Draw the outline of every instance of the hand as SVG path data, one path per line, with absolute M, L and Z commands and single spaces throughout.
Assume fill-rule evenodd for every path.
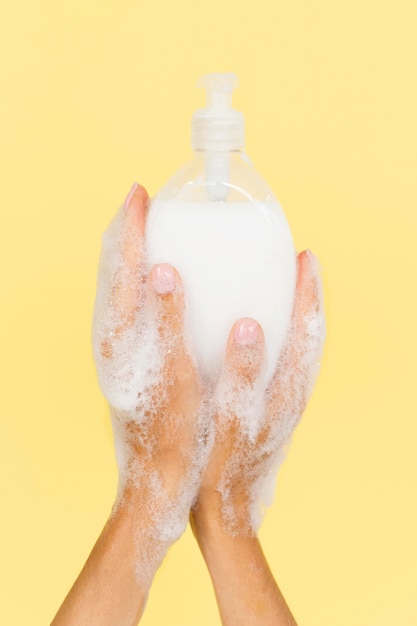
M 308 252 L 298 256 L 298 275 L 294 310 L 286 344 L 269 387 L 263 392 L 264 343 L 262 330 L 255 320 L 243 319 L 235 324 L 229 336 L 224 369 L 217 392 L 214 411 L 215 425 L 215 441 L 202 481 L 197 502 L 191 513 L 191 524 L 212 579 L 223 626 L 297 626 L 295 621 L 269 568 L 255 533 L 260 523 L 260 499 L 265 497 L 265 487 L 271 490 L 273 477 L 283 455 L 283 451 L 305 407 L 317 368 L 324 331 L 324 323 L 320 297 L 319 281 L 315 271 L 314 259 Z
M 119 471 L 119 492 L 117 506 L 125 500 L 134 498 L 136 507 L 141 509 L 141 534 L 137 549 L 138 575 L 152 576 L 168 546 L 180 536 L 186 527 L 190 508 L 197 491 L 204 455 L 195 453 L 202 428 L 202 416 L 200 412 L 201 390 L 198 373 L 183 339 L 184 311 L 183 292 L 180 278 L 175 270 L 168 264 L 154 266 L 147 277 L 144 254 L 144 229 L 147 194 L 143 188 L 136 186 L 103 238 L 103 252 L 100 265 L 94 323 L 94 351 L 100 385 L 110 405 Z M 150 535 L 154 541 L 149 544 Z
M 212 453 L 205 471 L 193 515 L 194 524 L 198 529 L 201 517 L 219 515 L 226 529 L 233 534 L 249 534 L 256 532 L 261 520 L 260 503 L 269 501 L 276 469 L 283 457 L 285 448 L 304 410 L 317 372 L 324 331 L 324 320 L 320 296 L 320 287 L 313 256 L 308 252 L 299 254 L 297 284 L 294 310 L 286 344 L 271 382 L 266 391 L 262 394 L 262 376 L 265 354 L 262 329 L 255 320 L 243 319 L 235 324 L 230 334 L 226 354 L 224 370 L 219 383 L 215 405 L 215 417 L 216 433 Z
M 165 264 L 155 266 L 147 273 L 144 254 L 144 224 L 148 196 L 143 188 L 135 184 L 118 214 L 103 237 L 103 250 L 100 263 L 93 329 L 94 352 L 100 385 L 110 405 L 119 472 L 118 495 L 112 512 L 84 567 L 54 619 L 53 626 L 135 626 L 142 615 L 153 577 L 170 544 L 180 536 L 186 527 L 190 508 L 197 491 L 207 448 L 203 446 L 201 454 L 196 454 L 197 444 L 203 430 L 201 407 L 201 388 L 197 371 L 183 339 L 184 312 L 183 293 L 180 279 L 174 268 Z

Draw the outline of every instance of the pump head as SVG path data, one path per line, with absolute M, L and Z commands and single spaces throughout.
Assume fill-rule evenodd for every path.
M 195 112 L 192 119 L 192 146 L 194 151 L 227 152 L 241 150 L 244 145 L 244 121 L 243 114 L 232 108 L 232 93 L 237 84 L 237 76 L 233 73 L 214 73 L 200 77 L 196 86 L 207 88 L 207 103 L 206 107 Z

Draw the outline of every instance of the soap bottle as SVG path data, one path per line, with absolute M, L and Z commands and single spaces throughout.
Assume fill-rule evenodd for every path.
M 171 263 L 181 275 L 186 298 L 188 329 L 201 375 L 208 384 L 215 382 L 223 362 L 228 335 L 235 321 L 243 317 L 255 318 L 263 328 L 266 346 L 265 385 L 272 376 L 285 340 L 292 312 L 296 279 L 296 256 L 290 230 L 283 211 L 267 185 L 254 169 L 244 152 L 244 121 L 242 113 L 232 109 L 232 93 L 238 78 L 232 73 L 207 75 L 200 78 L 198 85 L 207 89 L 207 106 L 195 112 L 192 121 L 192 146 L 196 157 L 176 173 L 152 200 L 147 218 L 146 235 L 147 257 L 150 266 L 156 263 Z

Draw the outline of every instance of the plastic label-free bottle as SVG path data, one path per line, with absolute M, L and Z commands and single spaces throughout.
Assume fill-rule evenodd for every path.
M 211 74 L 201 78 L 199 84 L 207 89 L 207 106 L 194 114 L 192 122 L 192 145 L 196 158 L 181 169 L 160 191 L 151 203 L 146 226 L 147 257 L 150 265 L 167 262 L 172 264 L 182 276 L 186 297 L 188 326 L 201 374 L 207 382 L 214 381 L 223 361 L 228 336 L 233 323 L 242 317 L 254 318 L 262 325 L 267 351 L 266 383 L 272 375 L 285 339 L 292 312 L 296 278 L 296 256 L 290 230 L 282 209 L 266 184 L 253 168 L 243 151 L 244 139 L 244 116 L 231 107 L 232 92 L 237 80 L 235 74 Z

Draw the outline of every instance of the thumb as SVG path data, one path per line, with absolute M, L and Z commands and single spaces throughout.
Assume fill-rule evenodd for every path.
M 256 320 L 249 318 L 242 318 L 234 324 L 229 336 L 226 352 L 226 367 L 229 373 L 233 374 L 234 378 L 245 384 L 253 384 L 255 380 L 259 377 L 263 363 L 264 353 L 264 338 L 262 329 Z
M 264 339 L 262 329 L 256 320 L 249 318 L 242 318 L 234 324 L 230 333 L 226 351 L 226 356 L 222 372 L 216 388 L 217 427 L 221 430 L 228 424 L 249 439 L 255 441 L 262 418 L 264 402 L 263 398 L 264 348 Z
M 163 263 L 154 266 L 151 271 L 148 280 L 150 287 L 152 304 L 154 309 L 155 317 L 159 322 L 158 332 L 166 347 L 176 350 L 184 348 L 184 294 L 181 280 L 179 274 L 170 264 Z

